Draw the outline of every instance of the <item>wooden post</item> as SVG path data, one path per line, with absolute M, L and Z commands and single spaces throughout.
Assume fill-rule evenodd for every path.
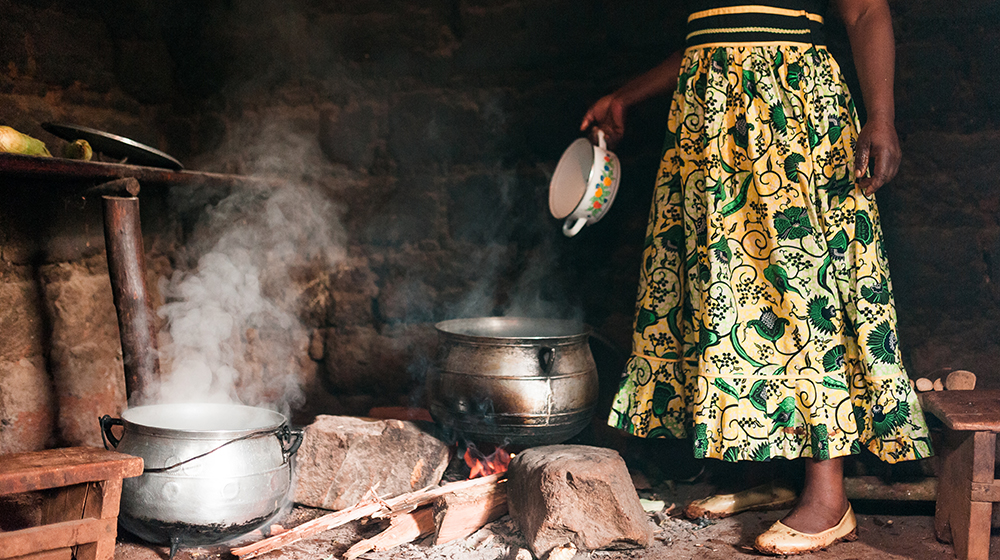
M 127 399 L 151 399 L 155 396 L 151 394 L 159 375 L 159 363 L 157 351 L 155 316 L 147 290 L 145 258 L 139 218 L 139 203 L 137 197 L 102 196 L 108 266 L 114 303 L 118 317 L 125 375 Z M 135 179 L 122 179 L 136 183 Z

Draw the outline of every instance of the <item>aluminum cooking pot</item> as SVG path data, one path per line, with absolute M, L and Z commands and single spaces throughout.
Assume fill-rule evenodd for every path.
M 519 445 L 538 445 L 560 443 L 579 433 L 590 421 L 595 411 L 598 389 L 597 369 L 588 342 L 590 328 L 576 321 L 507 317 L 491 317 L 444 321 L 435 325 L 439 336 L 437 364 L 428 372 L 429 411 L 439 424 L 456 430 L 468 439 L 479 442 L 508 443 Z
M 119 521 L 126 530 L 147 541 L 175 546 L 217 544 L 253 530 L 265 524 L 288 503 L 292 474 L 291 461 L 302 439 L 302 431 L 290 429 L 284 415 L 267 409 L 233 404 L 192 403 L 141 406 L 125 410 L 120 419 L 103 416 L 101 425 L 106 447 L 144 458 L 144 475 L 123 480 Z M 124 427 L 120 439 L 113 434 L 112 427 L 118 425 Z

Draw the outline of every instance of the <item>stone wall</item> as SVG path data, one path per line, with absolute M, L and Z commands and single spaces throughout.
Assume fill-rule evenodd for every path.
M 645 103 L 629 115 L 630 134 L 618 149 L 626 174 L 614 208 L 602 222 L 567 240 L 547 213 L 547 180 L 562 149 L 574 139 L 580 116 L 592 100 L 659 61 L 681 43 L 682 8 L 669 1 L 626 2 L 509 0 L 220 2 L 36 2 L 0 0 L 0 122 L 59 146 L 38 124 L 58 120 L 104 129 L 162 149 L 196 170 L 279 177 L 337 208 L 339 223 L 327 231 L 339 249 L 333 259 L 281 261 L 289 270 L 265 283 L 264 292 L 302 320 L 291 337 L 260 327 L 239 332 L 252 371 L 265 339 L 293 350 L 288 368 L 307 389 L 293 410 L 300 421 L 316 413 L 358 414 L 375 405 L 420 404 L 422 377 L 433 356 L 435 320 L 509 312 L 582 317 L 602 335 L 599 344 L 611 356 L 628 348 L 639 255 L 666 112 L 665 101 Z M 897 118 L 905 155 L 899 178 L 879 193 L 899 312 L 902 349 L 914 376 L 946 367 L 972 369 L 987 385 L 1000 386 L 998 324 L 1000 237 L 996 188 L 997 81 L 999 8 L 984 0 L 947 6 L 940 0 L 893 1 L 898 41 Z M 99 207 L 56 185 L 6 184 L 0 192 L 0 452 L 67 444 L 99 444 L 96 415 L 117 413 L 125 406 L 117 331 L 106 273 Z M 222 191 L 146 188 L 140 196 L 151 286 L 159 304 L 161 280 L 194 267 L 216 231 L 206 217 L 234 211 L 234 222 L 254 221 Z M 830 44 L 850 75 L 852 67 L 842 31 L 834 26 Z M 600 372 L 611 387 L 619 372 L 612 366 Z

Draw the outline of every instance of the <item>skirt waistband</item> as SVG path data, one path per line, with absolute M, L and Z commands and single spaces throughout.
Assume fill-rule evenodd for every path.
M 686 43 L 687 47 L 718 43 L 801 43 L 817 45 L 824 44 L 822 33 L 823 16 L 805 11 L 754 5 L 745 5 L 705 10 L 693 13 L 688 17 Z

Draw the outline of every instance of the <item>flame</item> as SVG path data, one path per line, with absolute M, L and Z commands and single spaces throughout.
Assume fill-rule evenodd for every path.
M 513 455 L 508 452 L 502 447 L 497 447 L 495 451 L 488 456 L 483 455 L 474 445 L 469 444 L 464 455 L 465 462 L 470 468 L 469 480 L 497 473 L 506 472 L 509 463 Z

